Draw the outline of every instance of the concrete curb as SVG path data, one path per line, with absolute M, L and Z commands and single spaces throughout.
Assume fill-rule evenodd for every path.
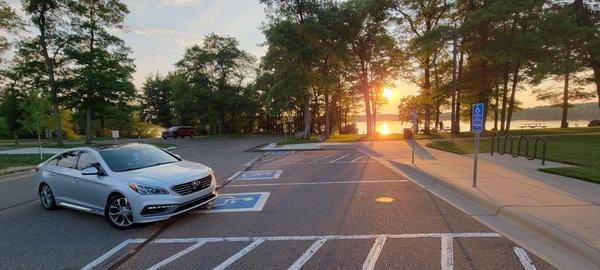
M 11 167 L 6 169 L 0 170 L 0 180 L 1 180 L 8 177 L 13 176 L 16 174 L 20 174 L 24 172 L 30 171 L 36 166 L 20 166 L 18 167 Z
M 454 184 L 411 165 L 387 160 L 381 157 L 375 157 L 365 151 L 358 150 L 368 155 L 383 165 L 401 174 L 412 181 L 427 189 L 437 186 L 442 187 L 452 193 L 456 196 L 465 200 L 472 205 L 478 208 L 483 212 L 481 216 L 488 216 L 497 217 L 520 230 L 538 239 L 569 257 L 572 261 L 556 261 L 542 254 L 537 255 L 545 258 L 553 264 L 566 269 L 596 269 L 600 262 L 600 252 L 586 243 L 559 229 L 529 214 L 511 206 L 502 205 L 485 195 L 477 191 L 477 193 L 466 190 L 462 187 Z M 479 215 L 471 215 L 476 218 Z

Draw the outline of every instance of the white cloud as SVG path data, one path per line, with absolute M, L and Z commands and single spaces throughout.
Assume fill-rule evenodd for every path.
M 187 7 L 196 6 L 200 4 L 204 0 L 126 0 L 127 4 L 131 6 L 148 6 L 160 8 L 161 7 Z
M 204 35 L 196 33 L 188 33 L 166 29 L 156 28 L 151 28 L 135 26 L 129 26 L 121 30 L 115 30 L 123 34 L 129 34 L 153 39 L 157 38 L 176 42 L 178 45 L 186 47 L 195 44 L 199 44 L 204 40 Z

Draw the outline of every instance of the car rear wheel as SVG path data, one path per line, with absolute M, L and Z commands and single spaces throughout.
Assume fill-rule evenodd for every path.
M 128 229 L 134 227 L 135 225 L 133 217 L 133 212 L 128 200 L 124 196 L 120 195 L 114 195 L 109 198 L 105 210 L 105 217 L 110 225 L 118 229 Z
M 54 195 L 51 189 L 47 184 L 43 183 L 40 187 L 39 190 L 39 194 L 42 205 L 46 210 L 53 210 L 57 208 L 57 207 Z

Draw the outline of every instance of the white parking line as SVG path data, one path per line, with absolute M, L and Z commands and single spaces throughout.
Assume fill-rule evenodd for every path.
M 452 237 L 442 237 L 441 240 L 441 269 L 444 270 L 452 270 L 453 268 L 454 261 L 453 260 L 453 241 Z
M 157 270 L 164 266 L 180 257 L 185 255 L 190 252 L 198 248 L 206 243 L 206 241 L 201 241 L 181 251 L 162 261 L 147 269 L 148 270 Z
M 323 160 L 332 156 L 334 156 L 334 154 L 330 154 L 332 155 L 328 155 L 314 160 L 308 163 L 313 163 L 317 161 Z
M 226 260 L 222 263 L 214 268 L 213 270 L 222 270 L 224 269 L 249 252 L 260 244 L 266 240 L 264 238 L 260 238 L 258 239 L 257 239 L 252 243 L 244 248 L 234 255 Z
M 370 251 L 368 255 L 364 261 L 362 267 L 363 270 L 370 270 L 374 269 L 376 263 L 382 250 L 387 238 L 386 236 L 382 235 L 377 238 Z
M 442 269 L 452 269 L 453 265 L 452 246 L 452 238 L 459 238 L 498 237 L 502 237 L 498 234 L 493 232 L 488 233 L 434 233 L 412 234 L 386 234 L 364 235 L 332 235 L 318 236 L 314 235 L 302 236 L 272 236 L 250 237 L 225 237 L 203 238 L 171 238 L 155 239 L 150 243 L 157 244 L 180 243 L 194 243 L 195 245 L 165 260 L 165 261 L 181 253 L 181 256 L 172 259 L 173 260 L 185 255 L 194 249 L 204 244 L 222 242 L 245 242 L 254 241 L 249 245 L 219 265 L 216 269 L 221 269 L 231 264 L 249 252 L 261 243 L 265 241 L 316 241 L 297 261 L 303 258 L 305 264 L 312 255 L 307 255 L 311 250 L 313 254 L 324 244 L 326 240 L 348 240 L 371 239 L 377 239 L 368 256 L 370 262 L 374 265 L 386 239 L 428 238 L 442 238 L 442 250 L 441 254 L 442 260 Z M 103 263 L 103 262 L 123 249 L 129 244 L 137 244 L 142 243 L 148 239 L 130 239 L 123 242 L 84 267 L 83 269 L 91 269 Z M 526 267 L 532 267 L 531 261 L 524 251 L 518 251 L 515 247 L 515 252 L 523 264 L 527 269 L 536 269 Z M 318 244 L 319 240 L 324 242 Z M 528 262 L 528 264 L 523 263 L 523 261 Z M 371 263 L 366 263 L 367 267 Z
M 329 162 L 329 163 L 333 163 L 346 157 L 350 155 L 351 154 L 347 154 L 345 155 L 344 155 L 340 157 Z
M 365 155 L 361 156 L 349 162 L 352 163 L 353 163 L 359 160 L 364 157 L 366 156 Z
M 525 250 L 519 247 L 515 247 L 513 248 L 515 253 L 516 254 L 525 270 L 536 270 L 536 268 L 533 264 L 531 260 L 527 254 Z
M 271 186 L 282 186 L 305 185 L 317 185 L 340 184 L 360 184 L 383 183 L 391 183 L 396 182 L 400 183 L 405 182 L 409 182 L 409 180 L 402 179 L 398 180 L 385 180 L 363 181 L 337 181 L 315 182 L 307 182 L 285 183 L 279 183 L 257 184 L 233 184 L 228 187 L 250 187 Z
M 124 241 L 101 256 L 87 265 L 82 268 L 82 270 L 87 270 L 92 269 L 97 266 L 101 264 L 104 261 L 118 252 L 122 249 L 129 244 L 134 242 L 134 240 L 133 239 L 129 239 Z
M 321 239 L 316 241 L 306 250 L 304 254 L 289 267 L 288 270 L 299 270 L 317 251 L 326 241 L 328 239 Z

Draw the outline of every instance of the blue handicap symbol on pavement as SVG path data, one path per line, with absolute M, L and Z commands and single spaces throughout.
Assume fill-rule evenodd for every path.
M 485 108 L 483 103 L 475 103 L 477 104 L 473 104 L 472 115 L 472 131 L 475 133 L 480 133 L 482 132 L 484 113 Z
M 279 170 L 267 170 L 265 171 L 246 171 L 240 172 L 233 178 L 236 180 L 262 180 L 275 179 L 279 177 L 283 171 Z
M 220 194 L 219 197 L 208 205 L 206 210 L 200 210 L 200 212 L 214 213 L 217 212 L 230 212 L 253 211 L 261 211 L 265 203 L 268 198 L 269 194 L 268 192 L 255 192 L 251 193 L 240 193 L 224 194 Z

